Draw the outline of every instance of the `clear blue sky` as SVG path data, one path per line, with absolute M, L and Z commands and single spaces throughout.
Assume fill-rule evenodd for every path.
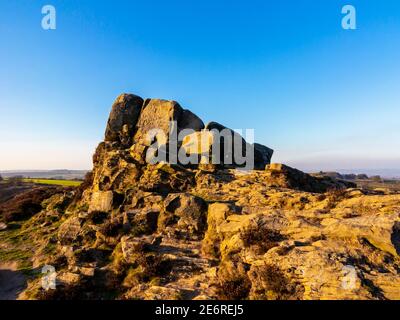
M 50 0 L 46 1 L 0 0 L 0 170 L 21 169 L 90 168 L 92 151 L 102 138 L 110 107 L 116 96 L 123 92 L 132 92 L 141 96 L 174 99 L 200 116 L 205 122 L 214 120 L 233 128 L 254 128 L 257 141 L 276 149 L 274 161 L 287 163 L 302 169 L 400 168 L 400 0 L 341 1 L 337 0 L 223 1 L 202 0 L 134 1 Z M 47 4 L 53 4 L 57 11 L 57 30 L 47 32 L 41 28 L 41 7 Z M 357 30 L 342 30 L 341 25 L 341 8 L 348 3 L 357 8 Z

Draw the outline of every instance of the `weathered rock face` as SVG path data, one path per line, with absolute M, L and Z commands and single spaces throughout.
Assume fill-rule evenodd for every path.
M 221 238 L 220 227 L 226 220 L 228 216 L 233 215 L 240 212 L 240 208 L 239 208 L 232 204 L 222 203 L 217 202 L 210 205 L 208 209 L 207 222 L 208 229 L 203 242 L 203 252 L 210 255 L 215 256 L 219 254 L 220 250 L 220 244 L 222 237 Z
M 217 161 L 213 161 L 213 156 L 217 156 L 218 164 L 223 164 L 220 159 L 220 147 L 218 150 L 212 149 L 215 148 L 215 144 L 219 139 L 214 132 L 207 130 L 202 130 L 185 136 L 182 142 L 182 147 L 185 152 L 188 156 L 188 161 L 201 164 L 216 164 Z M 218 153 L 218 156 L 215 154 Z
M 400 194 L 383 195 L 375 194 L 356 188 L 355 184 L 324 176 L 313 176 L 281 164 L 269 164 L 273 151 L 265 146 L 254 144 L 256 170 L 244 171 L 223 162 L 220 166 L 173 164 L 164 162 L 150 164 L 145 161 L 145 155 L 155 139 L 162 145 L 169 142 L 165 135 L 155 135 L 153 140 L 146 140 L 148 131 L 157 128 L 164 134 L 171 130 L 171 120 L 175 120 L 177 133 L 188 127 L 196 131 L 183 137 L 182 144 L 186 153 L 200 156 L 211 147 L 213 139 L 221 139 L 212 134 L 213 129 L 226 129 L 221 125 L 211 122 L 205 129 L 201 120 L 189 111 L 182 109 L 177 102 L 151 99 L 143 102 L 136 96 L 122 95 L 114 105 L 108 125 L 105 141 L 99 144 L 94 156 L 93 180 L 85 182 L 87 187 L 77 201 L 70 195 L 57 195 L 47 201 L 42 212 L 29 221 L 29 228 L 41 232 L 33 240 L 36 266 L 47 264 L 54 265 L 61 277 L 63 285 L 50 293 L 42 290 L 38 279 L 32 281 L 25 292 L 31 298 L 50 298 L 105 299 L 113 294 L 115 298 L 134 299 L 400 299 Z M 206 142 L 200 145 L 194 137 L 204 137 Z M 248 146 L 247 142 L 240 136 L 239 144 Z
M 400 200 L 399 195 L 393 196 L 366 195 L 358 190 L 350 189 L 320 195 L 293 189 L 278 187 L 265 187 L 264 174 L 256 172 L 252 175 L 242 175 L 222 183 L 223 187 L 210 187 L 221 183 L 212 179 L 207 188 L 200 186 L 196 189 L 196 193 L 209 199 L 225 201 L 229 200 L 232 204 L 221 202 L 215 202 L 208 207 L 208 228 L 202 243 L 204 253 L 218 258 L 220 262 L 217 280 L 223 288 L 229 288 L 230 281 L 235 281 L 236 287 L 241 289 L 244 296 L 255 299 L 399 299 L 400 278 L 398 277 L 399 249 L 399 230 L 400 208 L 396 202 Z
M 145 191 L 167 193 L 172 191 L 177 192 L 184 191 L 195 182 L 193 178 L 194 174 L 183 168 L 186 166 L 203 169 L 217 156 L 221 164 L 206 169 L 243 167 L 243 163 L 235 163 L 233 152 L 240 149 L 242 156 L 246 154 L 246 149 L 254 151 L 255 169 L 260 169 L 270 162 L 273 150 L 258 144 L 250 145 L 239 135 L 231 130 L 215 122 L 210 123 L 204 129 L 204 123 L 194 114 L 188 110 L 183 109 L 177 102 L 157 99 L 149 99 L 145 100 L 135 95 L 123 94 L 118 97 L 113 105 L 108 122 L 104 142 L 100 143 L 93 158 L 94 165 L 93 176 L 93 188 L 85 193 L 85 198 L 89 200 L 89 211 L 109 211 L 113 209 L 113 200 L 111 194 L 105 195 L 108 190 L 123 196 L 129 189 L 141 189 Z M 227 140 L 215 134 L 215 130 L 228 132 L 232 137 Z M 187 157 L 180 163 L 179 150 L 180 146 Z M 203 155 L 205 148 L 209 152 L 207 158 Z M 216 148 L 212 145 L 216 142 L 220 143 Z M 192 137 L 199 138 L 193 142 Z M 171 146 L 177 150 L 169 150 Z M 171 162 L 167 165 L 164 161 Z M 191 162 L 195 163 L 194 167 Z
M 132 144 L 132 140 L 133 134 L 135 130 L 136 124 L 138 120 L 143 103 L 143 99 L 137 96 L 130 94 L 121 94 L 116 100 L 112 107 L 108 122 L 105 134 L 105 141 L 115 142 L 119 142 L 128 147 Z
M 101 142 L 97 148 L 93 160 L 94 164 L 93 173 L 93 187 L 91 191 L 114 191 L 123 192 L 128 188 L 129 188 L 140 178 L 141 172 L 141 166 L 132 159 L 129 150 L 121 149 L 113 143 L 107 142 Z
M 237 133 L 233 130 L 226 127 L 216 122 L 211 122 L 206 125 L 206 130 L 208 130 L 215 133 L 214 141 L 212 142 L 217 142 L 220 147 L 219 150 L 219 162 L 225 167 L 230 168 L 241 167 L 245 165 L 246 157 L 251 157 L 252 148 L 245 140 L 241 135 Z M 251 165 L 253 168 L 253 163 Z
M 226 168 L 246 167 L 258 170 L 264 170 L 265 166 L 270 163 L 273 152 L 273 150 L 260 144 L 256 144 L 250 145 L 237 133 L 215 122 L 208 123 L 205 129 L 185 136 L 182 143 L 182 147 L 187 154 L 197 161 L 196 163 L 205 164 L 216 164 L 217 167 Z
M 134 138 L 135 143 L 139 143 L 149 147 L 153 143 L 152 138 L 154 137 L 149 138 L 149 132 L 152 130 L 160 130 L 167 138 L 171 129 L 171 121 L 178 121 L 182 113 L 182 109 L 178 102 L 155 99 L 149 99 L 145 101 L 144 107 L 139 119 L 137 131 Z M 161 138 L 163 137 L 157 137 L 159 140 L 159 144 L 165 144 L 169 141 L 167 139 L 163 140 Z
M 89 208 L 89 212 L 97 211 L 106 212 L 110 211 L 112 208 L 113 202 L 113 198 L 114 196 L 112 191 L 95 191 L 97 192 L 93 192 Z
M 203 129 L 205 124 L 195 115 L 191 112 L 183 109 L 177 102 L 155 99 L 147 99 L 137 125 L 137 131 L 134 137 L 134 145 L 132 149 L 132 156 L 141 163 L 146 163 L 146 155 L 145 153 L 152 144 L 157 143 L 157 147 L 162 146 L 166 146 L 162 152 L 166 153 L 165 160 L 170 160 L 168 157 L 168 144 L 170 141 L 177 147 L 179 133 L 184 129 L 188 129 L 194 131 Z
M 82 230 L 81 231 L 82 221 L 77 217 L 72 217 L 64 222 L 60 227 L 58 233 L 58 238 L 62 245 L 63 244 L 68 244 L 72 243 L 77 240 Z
M 161 129 L 167 136 L 171 128 L 171 121 L 176 121 L 178 126 L 177 130 L 179 131 L 185 129 L 191 129 L 197 132 L 205 127 L 201 119 L 199 118 L 189 110 L 184 110 L 176 101 L 172 101 L 156 99 L 147 99 L 144 104 L 144 107 L 139 119 L 137 127 L 138 129 L 134 141 L 145 141 L 145 138 L 149 131 L 153 129 Z
M 202 199 L 189 194 L 180 193 L 182 194 L 171 194 L 167 196 L 164 202 L 164 210 L 163 210 L 159 220 L 159 228 L 162 233 L 173 234 L 180 238 L 193 239 L 197 240 L 203 236 L 207 226 L 206 222 L 207 218 L 206 213 L 207 207 L 207 203 Z
M 156 165 L 148 165 L 146 169 L 140 179 L 139 184 L 143 190 L 153 192 L 157 192 L 162 194 L 166 194 L 170 192 L 178 192 L 186 190 L 194 183 L 194 173 L 182 167 L 175 165 L 171 165 L 164 163 L 160 163 Z

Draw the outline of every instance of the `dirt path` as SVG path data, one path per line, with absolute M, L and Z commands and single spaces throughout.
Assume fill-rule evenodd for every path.
M 17 270 L 17 263 L 0 263 L 0 300 L 16 300 L 21 291 L 26 287 L 26 279 L 25 275 Z

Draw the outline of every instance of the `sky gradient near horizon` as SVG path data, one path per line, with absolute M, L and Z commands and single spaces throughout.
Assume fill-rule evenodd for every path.
M 358 168 L 383 169 L 400 169 L 400 0 L 342 1 L 338 0 L 226 1 L 188 1 L 180 0 L 160 1 L 28 0 L 0 1 L 0 170 L 33 169 L 91 169 L 91 157 L 95 147 L 102 139 L 111 105 L 118 94 L 127 92 L 146 97 L 173 99 L 200 116 L 204 122 L 216 121 L 235 129 L 255 128 L 255 141 L 275 149 L 273 162 L 283 162 L 304 170 L 329 170 Z M 57 11 L 57 30 L 44 31 L 41 27 L 41 7 L 47 4 L 54 5 Z M 341 8 L 348 3 L 357 8 L 357 30 L 343 30 L 341 26 Z

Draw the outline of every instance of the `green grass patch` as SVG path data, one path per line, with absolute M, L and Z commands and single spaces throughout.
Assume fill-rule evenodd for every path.
M 70 186 L 76 187 L 82 184 L 82 181 L 70 180 L 63 180 L 43 179 L 37 179 L 25 178 L 21 181 L 28 182 L 39 184 L 50 185 Z
M 33 252 L 32 248 L 23 245 L 26 240 L 23 236 L 20 228 L 0 232 L 0 243 L 3 245 L 0 249 L 0 262 L 18 262 L 19 270 L 23 270 L 28 271 L 32 268 L 31 257 L 33 256 Z

